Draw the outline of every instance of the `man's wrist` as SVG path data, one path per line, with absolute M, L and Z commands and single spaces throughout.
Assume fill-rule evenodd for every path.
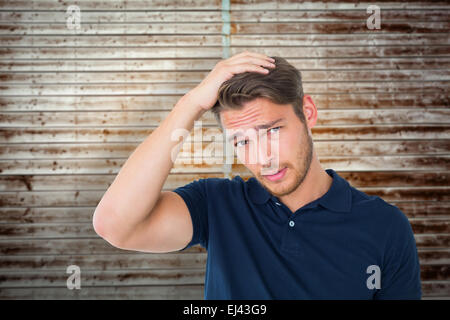
M 186 93 L 183 97 L 181 97 L 179 101 L 176 103 L 175 108 L 184 110 L 184 112 L 188 112 L 195 115 L 197 121 L 207 110 L 203 108 L 199 105 L 195 103 L 193 99 L 191 99 L 190 93 Z

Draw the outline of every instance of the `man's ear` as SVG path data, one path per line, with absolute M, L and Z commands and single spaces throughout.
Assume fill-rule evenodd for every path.
M 317 114 L 317 109 L 310 95 L 304 95 L 303 100 L 303 110 L 308 127 L 310 128 L 314 127 L 317 121 L 318 113 Z

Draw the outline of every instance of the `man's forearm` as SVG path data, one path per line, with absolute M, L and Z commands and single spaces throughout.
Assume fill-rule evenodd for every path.
M 113 235 L 116 239 L 124 237 L 131 233 L 136 225 L 147 217 L 157 202 L 164 184 L 170 172 L 179 150 L 177 146 L 180 141 L 171 138 L 174 131 L 178 129 L 192 130 L 195 121 L 206 111 L 190 102 L 188 93 L 180 99 L 160 126 L 137 147 L 124 164 L 115 179 L 102 198 L 94 214 L 94 226 L 101 231 L 107 239 L 108 234 Z

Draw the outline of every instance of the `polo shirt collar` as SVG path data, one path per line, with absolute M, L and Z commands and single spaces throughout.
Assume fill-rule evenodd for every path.
M 332 169 L 327 169 L 325 170 L 333 179 L 331 186 L 327 192 L 320 198 L 315 201 L 322 206 L 330 210 L 343 213 L 351 211 L 351 202 L 352 202 L 350 185 L 346 180 L 341 177 Z M 264 204 L 271 198 L 275 198 L 268 190 L 263 187 L 255 177 L 248 178 L 248 193 L 251 200 L 256 204 Z

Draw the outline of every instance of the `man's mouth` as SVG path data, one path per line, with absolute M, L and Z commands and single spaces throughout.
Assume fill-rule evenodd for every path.
M 266 175 L 262 175 L 266 178 L 271 181 L 275 181 L 280 179 L 283 178 L 287 170 L 286 166 L 285 168 L 282 169 L 272 174 Z

